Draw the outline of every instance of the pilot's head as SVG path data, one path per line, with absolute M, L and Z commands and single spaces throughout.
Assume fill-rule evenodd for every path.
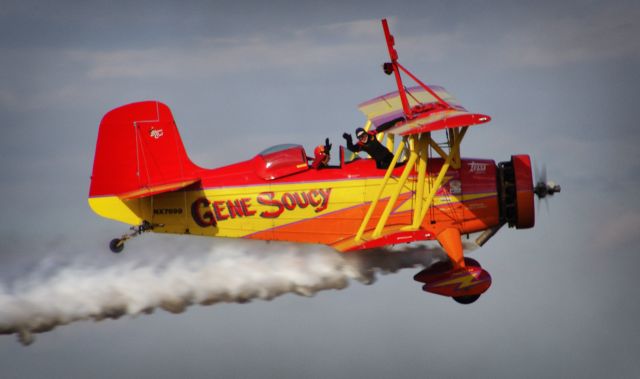
M 356 135 L 356 136 L 360 142 L 365 143 L 368 139 L 368 133 L 362 128 L 357 128 L 355 133 Z
M 319 145 L 315 148 L 314 153 L 314 157 L 315 161 L 320 162 L 324 163 L 322 164 L 327 164 L 330 158 L 329 154 L 325 151 L 325 146 L 323 145 Z

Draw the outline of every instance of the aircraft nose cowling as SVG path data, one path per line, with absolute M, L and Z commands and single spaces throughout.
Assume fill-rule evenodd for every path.
M 533 227 L 535 223 L 534 200 L 534 193 L 532 167 L 529 155 L 513 155 L 511 159 L 513 166 L 515 178 L 516 208 L 516 219 L 515 225 L 517 229 L 523 229 Z
M 501 218 L 509 224 L 509 227 L 515 227 L 518 229 L 524 229 L 533 227 L 535 223 L 533 178 L 531 161 L 529 155 L 512 155 L 510 161 L 506 162 L 500 162 L 498 166 L 498 175 Z

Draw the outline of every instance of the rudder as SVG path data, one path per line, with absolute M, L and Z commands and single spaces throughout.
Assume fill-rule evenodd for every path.
M 170 110 L 166 105 L 156 101 L 145 101 L 126 105 L 108 112 L 101 121 L 98 135 L 89 197 L 114 195 L 124 198 L 131 198 L 148 195 L 154 189 L 182 181 L 191 181 L 197 178 L 199 168 L 192 163 L 187 155 Z
M 137 211 L 127 212 L 127 201 L 181 188 L 198 181 L 201 169 L 192 163 L 186 152 L 170 110 L 166 105 L 156 101 L 146 101 L 126 105 L 112 110 L 105 115 L 100 123 L 93 166 L 89 195 L 91 207 L 98 213 L 104 216 L 133 224 L 141 219 Z M 109 198 L 109 204 L 124 202 L 121 211 L 114 213 L 101 206 L 97 209 L 96 204 L 105 202 Z

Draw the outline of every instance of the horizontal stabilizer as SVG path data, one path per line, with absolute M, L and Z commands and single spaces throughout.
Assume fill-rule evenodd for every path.
M 169 192 L 181 189 L 191 185 L 200 181 L 199 177 L 194 179 L 186 180 L 180 180 L 175 182 L 158 184 L 154 184 L 137 189 L 130 192 L 116 195 L 123 200 L 130 200 L 134 199 L 153 195 L 165 192 Z

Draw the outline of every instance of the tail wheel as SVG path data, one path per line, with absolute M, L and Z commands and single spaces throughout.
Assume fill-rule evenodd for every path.
M 118 253 L 122 252 L 124 248 L 124 241 L 116 238 L 117 239 L 112 239 L 109 244 L 109 247 L 112 252 L 117 254 Z

